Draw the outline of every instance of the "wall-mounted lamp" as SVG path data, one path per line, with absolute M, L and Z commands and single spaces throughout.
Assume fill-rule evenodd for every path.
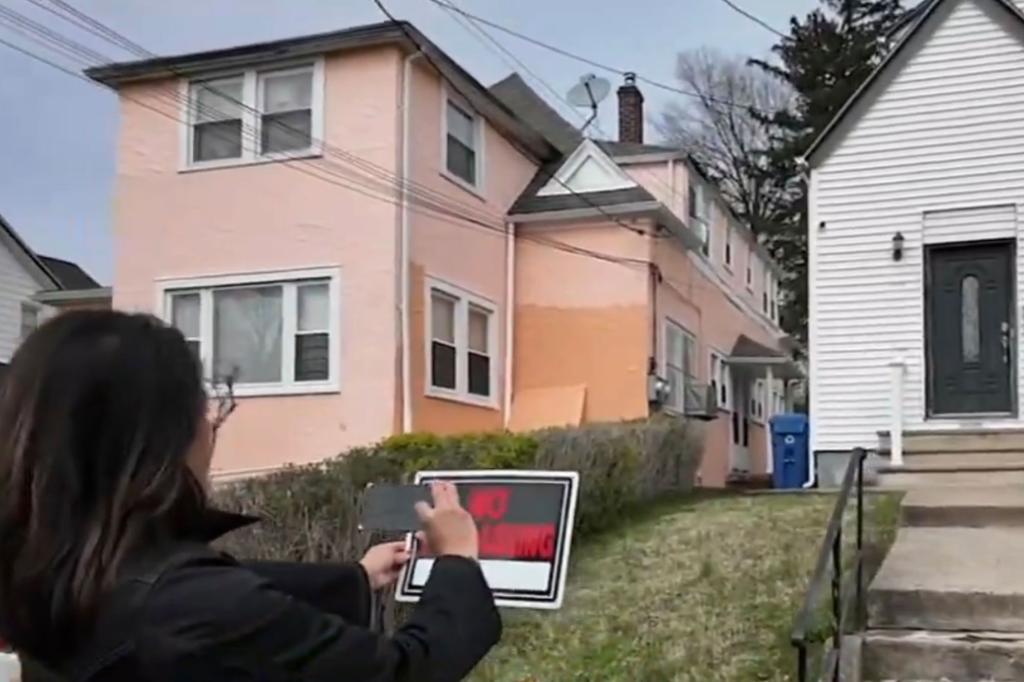
M 819 230 L 824 230 L 826 227 L 826 221 L 821 221 L 818 226 Z
M 893 247 L 892 255 L 894 261 L 898 262 L 903 258 L 904 242 L 904 237 L 901 232 L 896 232 L 892 239 L 892 249 Z

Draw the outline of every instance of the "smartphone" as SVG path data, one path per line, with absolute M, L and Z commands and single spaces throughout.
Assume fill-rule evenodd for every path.
M 419 502 L 431 502 L 432 498 L 430 488 L 426 485 L 373 484 L 367 488 L 364 497 L 360 522 L 360 530 L 394 532 L 412 532 L 420 529 L 421 525 L 414 506 Z

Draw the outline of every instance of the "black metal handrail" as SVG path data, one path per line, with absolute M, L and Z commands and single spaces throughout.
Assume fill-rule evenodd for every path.
M 851 608 L 855 609 L 858 623 L 864 622 L 864 468 L 867 451 L 857 447 L 852 453 L 818 558 L 814 573 L 792 630 L 791 641 L 797 652 L 799 682 L 807 682 L 812 679 L 824 681 L 839 682 L 843 639 Z M 817 614 L 821 592 L 827 580 L 830 580 L 832 645 L 823 658 L 819 674 L 811 678 L 810 648 L 815 644 L 807 637 Z M 843 557 L 843 525 L 848 504 L 853 491 L 856 495 L 856 548 L 852 557 Z M 844 585 L 844 578 L 849 573 L 853 573 L 853 585 Z M 851 563 L 848 571 L 844 565 L 844 558 Z

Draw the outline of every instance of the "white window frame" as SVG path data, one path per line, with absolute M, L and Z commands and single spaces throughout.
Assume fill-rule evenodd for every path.
M 685 342 L 689 341 L 691 350 L 690 357 L 693 364 L 688 375 L 685 366 L 680 368 L 683 373 L 683 392 L 680 403 L 673 402 L 674 397 L 665 402 L 664 409 L 673 414 L 684 414 L 686 406 L 686 391 L 689 385 L 697 380 L 698 345 L 696 336 L 689 331 L 685 326 L 666 316 L 662 326 L 661 361 L 661 374 L 667 381 L 669 364 L 668 351 L 668 342 L 670 329 L 680 332 Z M 683 361 L 685 363 L 685 351 Z
M 722 410 L 730 410 L 732 406 L 733 396 L 733 388 L 731 384 L 731 371 L 725 360 L 725 355 L 718 350 L 712 349 L 709 355 L 709 382 L 714 381 L 716 385 L 715 400 L 717 407 Z M 722 398 L 722 387 L 725 386 L 725 399 Z
M 325 69 L 323 56 L 318 58 L 265 64 L 250 68 L 204 73 L 190 79 L 181 79 L 179 85 L 180 100 L 182 104 L 180 131 L 181 146 L 179 171 L 183 172 L 269 163 L 322 156 L 325 120 Z M 309 70 L 312 75 L 311 112 L 311 145 L 305 149 L 265 154 L 260 154 L 261 134 L 261 113 L 262 75 L 272 73 L 296 73 Z M 241 77 L 243 81 L 242 96 L 242 129 L 241 154 L 240 158 L 203 161 L 193 161 L 193 128 L 194 112 L 192 104 L 192 84 L 233 77 Z
M 726 269 L 731 271 L 732 269 L 734 259 L 733 238 L 733 228 L 731 224 L 726 226 L 726 234 L 723 252 L 723 263 Z
M 443 87 L 441 101 L 441 133 L 440 137 L 441 155 L 441 163 L 440 172 L 442 176 L 463 189 L 483 199 L 483 189 L 486 185 L 485 170 L 485 122 L 482 116 L 462 98 L 450 92 L 447 87 Z M 448 147 L 447 143 L 448 131 L 448 123 L 447 111 L 449 103 L 471 117 L 473 122 L 475 162 L 475 183 L 471 183 L 448 170 Z
M 764 424 L 765 409 L 766 403 L 766 383 L 764 379 L 755 379 L 752 383 L 750 394 L 749 416 L 754 423 Z
M 341 359 L 342 355 L 341 318 L 341 271 L 338 265 L 312 268 L 181 278 L 169 278 L 158 281 L 157 309 L 166 323 L 173 324 L 172 311 L 172 297 L 179 294 L 200 293 L 200 351 L 205 379 L 213 379 L 214 317 L 213 293 L 216 289 L 265 286 L 278 284 L 284 287 L 282 302 L 282 381 L 269 383 L 235 383 L 234 395 L 241 397 L 338 393 L 341 389 Z M 328 281 L 329 336 L 329 375 L 326 381 L 294 381 L 295 348 L 298 320 L 297 288 L 312 281 Z
M 498 409 L 501 390 L 499 383 L 503 358 L 499 349 L 498 310 L 497 304 L 464 288 L 433 277 L 427 277 L 425 289 L 425 382 L 424 391 L 426 396 L 494 409 Z M 431 350 L 433 341 L 433 315 L 432 296 L 435 291 L 454 300 L 455 304 L 455 328 L 456 386 L 454 390 L 434 386 Z M 489 314 L 487 336 L 490 374 L 489 378 L 490 396 L 480 396 L 469 392 L 469 365 L 468 361 L 469 321 L 470 307 L 479 309 Z

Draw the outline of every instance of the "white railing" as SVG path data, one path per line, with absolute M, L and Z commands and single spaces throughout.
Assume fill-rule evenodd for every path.
M 890 465 L 896 467 L 903 466 L 903 436 L 904 424 L 903 407 L 904 383 L 906 368 L 906 364 L 902 355 L 898 355 L 889 362 L 891 386 L 891 404 L 890 409 L 891 415 L 889 444 L 890 448 Z

